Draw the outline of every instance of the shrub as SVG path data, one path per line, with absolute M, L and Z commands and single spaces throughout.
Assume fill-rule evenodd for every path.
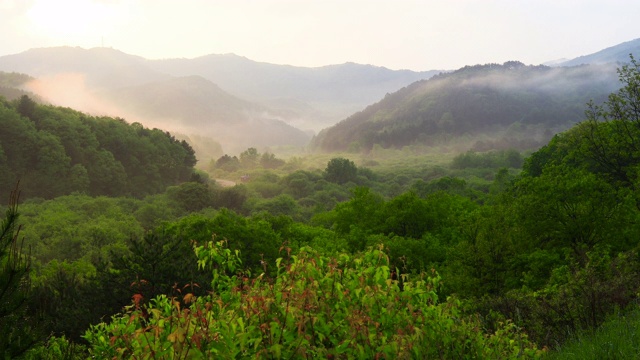
M 512 323 L 506 322 L 491 334 L 482 333 L 477 317 L 463 315 L 456 299 L 439 304 L 436 292 L 441 279 L 435 271 L 412 276 L 405 274 L 399 275 L 389 267 L 389 257 L 379 248 L 354 257 L 344 254 L 330 258 L 321 255 L 309 248 L 302 248 L 298 254 L 276 259 L 277 276 L 267 279 L 264 274 L 254 277 L 240 270 L 239 253 L 230 251 L 222 242 L 210 242 L 195 248 L 199 266 L 212 272 L 211 295 L 196 298 L 192 293 L 183 294 L 177 289 L 173 297 L 159 296 L 143 307 L 139 294 L 134 296 L 134 301 L 125 314 L 112 317 L 111 322 L 92 326 L 85 334 L 92 355 L 101 358 L 284 358 L 386 358 L 390 359 L 417 358 L 493 358 L 538 357 L 542 354 Z

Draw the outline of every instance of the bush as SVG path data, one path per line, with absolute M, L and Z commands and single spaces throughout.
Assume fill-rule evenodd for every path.
M 388 256 L 381 250 L 372 250 L 353 258 L 345 254 L 332 258 L 322 256 L 309 248 L 304 248 L 296 255 L 276 260 L 277 276 L 268 280 L 263 274 L 253 278 L 240 270 L 239 254 L 211 241 L 195 249 L 200 267 L 212 271 L 211 295 L 196 298 L 193 294 L 177 292 L 174 297 L 158 296 L 147 306 L 142 306 L 134 294 L 134 302 L 124 315 L 114 316 L 109 324 L 104 323 L 93 326 L 85 334 L 92 355 L 101 358 L 149 357 L 159 358 L 325 358 L 536 358 L 542 354 L 512 323 L 506 322 L 493 334 L 482 333 L 478 319 L 463 315 L 456 300 L 439 303 L 436 292 L 440 281 L 438 274 L 398 275 L 390 269 Z

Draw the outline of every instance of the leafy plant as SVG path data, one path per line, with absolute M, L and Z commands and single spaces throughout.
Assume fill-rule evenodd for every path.
M 211 295 L 196 297 L 184 287 L 170 297 L 162 295 L 152 300 L 149 305 L 141 305 L 137 296 L 124 314 L 112 317 L 111 322 L 92 326 L 85 334 L 92 356 L 103 358 L 185 359 L 190 358 L 381 358 L 536 358 L 542 354 L 514 324 L 505 321 L 495 333 L 484 333 L 477 318 L 463 314 L 455 298 L 439 304 L 436 291 L 440 283 L 440 277 L 435 271 L 415 275 L 401 274 L 389 267 L 389 258 L 382 249 L 372 249 L 358 256 L 344 254 L 326 258 L 308 247 L 292 256 L 287 248 L 280 249 L 288 255 L 276 260 L 277 275 L 271 279 L 264 274 L 253 277 L 241 270 L 240 252 L 227 249 L 224 242 L 211 241 L 195 248 L 199 267 L 212 272 Z

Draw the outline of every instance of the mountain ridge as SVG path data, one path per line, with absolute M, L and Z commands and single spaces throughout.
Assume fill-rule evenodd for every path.
M 576 66 L 586 64 L 620 63 L 627 63 L 629 60 L 629 54 L 633 53 L 640 54 L 640 38 L 632 40 L 608 47 L 594 53 L 585 55 L 566 61 L 560 63 L 559 66 Z
M 201 76 L 236 98 L 245 100 L 253 121 L 256 114 L 252 109 L 259 108 L 269 116 L 261 122 L 280 121 L 279 128 L 283 130 L 288 126 L 299 129 L 319 131 L 377 100 L 386 93 L 394 91 L 420 78 L 427 77 L 436 72 L 417 73 L 408 70 L 398 71 L 376 66 L 349 63 L 313 68 L 308 68 L 257 62 L 235 54 L 211 54 L 191 59 L 171 59 L 151 60 L 110 48 L 53 47 L 33 49 L 17 54 L 0 57 L 0 70 L 21 72 L 40 78 L 62 73 L 77 75 L 74 80 L 93 94 L 108 94 L 119 101 L 114 106 L 126 106 L 134 100 L 114 95 L 118 92 L 130 93 L 134 87 L 148 88 L 156 84 L 161 87 L 166 86 L 171 79 L 194 75 Z M 276 136 L 286 142 L 271 146 L 300 144 L 299 137 Z M 73 107 L 83 111 L 94 111 L 82 108 L 82 102 L 74 99 L 73 104 L 60 104 Z M 199 106 L 207 109 L 207 104 L 201 99 Z M 286 130 L 287 135 L 304 133 Z M 215 98 L 207 101 L 215 103 Z
M 413 145 L 446 147 L 456 142 L 451 139 L 465 139 L 466 144 L 456 144 L 459 150 L 465 151 L 471 149 L 481 151 L 511 147 L 522 149 L 532 149 L 547 141 L 550 135 L 569 127 L 583 116 L 585 104 L 592 99 L 601 100 L 618 87 L 615 67 L 610 65 L 553 68 L 545 66 L 527 66 L 519 62 L 512 61 L 502 64 L 491 64 L 467 66 L 453 72 L 440 74 L 429 79 L 416 82 L 394 93 L 389 94 L 382 99 L 318 134 L 312 141 L 312 147 L 324 151 L 371 151 L 376 145 L 385 148 L 400 148 Z

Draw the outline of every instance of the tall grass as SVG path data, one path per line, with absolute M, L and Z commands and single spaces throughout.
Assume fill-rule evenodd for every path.
M 582 333 L 556 351 L 550 352 L 548 358 L 553 359 L 596 359 L 600 360 L 605 359 L 640 359 L 640 308 L 635 308 L 630 311 L 625 311 L 610 318 L 600 327 L 594 331 Z

